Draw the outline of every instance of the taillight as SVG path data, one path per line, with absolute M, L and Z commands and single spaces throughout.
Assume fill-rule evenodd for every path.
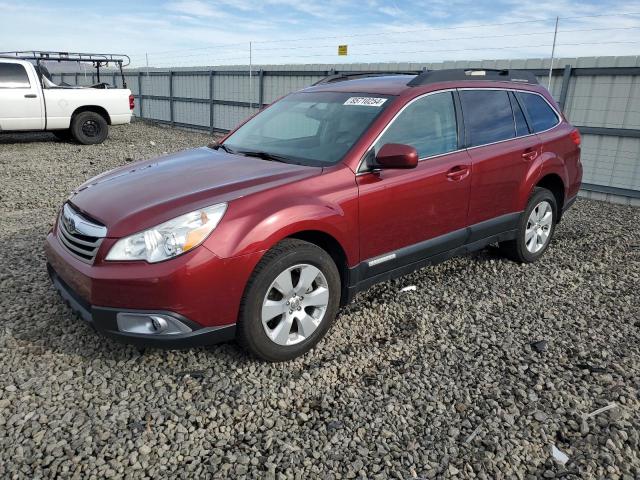
M 580 146 L 581 142 L 581 136 L 578 130 L 576 129 L 575 129 L 571 131 L 570 136 L 571 140 L 573 141 L 575 145 Z
M 129 96 L 129 104 L 130 110 L 134 110 L 135 106 L 135 101 L 134 96 L 135 95 L 131 94 Z

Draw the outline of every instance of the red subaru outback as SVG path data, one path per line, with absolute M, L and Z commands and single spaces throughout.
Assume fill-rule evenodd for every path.
M 544 253 L 563 214 L 576 198 L 582 177 L 579 132 L 567 122 L 549 93 L 527 71 L 443 70 L 418 74 L 334 76 L 279 100 L 243 124 L 212 148 L 199 148 L 113 170 L 90 180 L 70 195 L 45 243 L 49 274 L 65 300 L 100 333 L 139 345 L 179 348 L 236 339 L 255 355 L 270 361 L 288 360 L 310 350 L 327 333 L 338 311 L 358 290 L 434 263 L 497 243 L 506 256 L 520 262 L 534 262 Z

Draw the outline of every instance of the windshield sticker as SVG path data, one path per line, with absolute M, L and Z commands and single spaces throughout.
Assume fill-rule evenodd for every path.
M 353 105 L 364 106 L 379 107 L 383 105 L 387 100 L 386 98 L 360 97 L 351 97 L 345 101 L 343 105 Z

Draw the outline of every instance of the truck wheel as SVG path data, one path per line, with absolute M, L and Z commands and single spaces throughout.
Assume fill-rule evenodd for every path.
M 309 351 L 326 333 L 335 319 L 339 306 L 341 287 L 340 275 L 334 262 L 327 252 L 314 244 L 294 239 L 286 239 L 275 246 L 266 253 L 255 269 L 248 283 L 241 303 L 237 329 L 238 342 L 250 352 L 261 359 L 269 361 L 282 361 L 292 359 Z
M 108 125 L 105 119 L 98 113 L 90 111 L 85 111 L 74 116 L 71 125 L 71 132 L 74 139 L 80 143 L 86 145 L 102 143 L 107 137 L 108 133 Z
M 558 212 L 556 199 L 552 192 L 543 188 L 536 188 L 519 220 L 516 239 L 504 242 L 500 242 L 499 247 L 501 252 L 508 258 L 521 263 L 531 263 L 539 259 L 544 254 L 550 243 L 556 226 Z
M 64 141 L 68 141 L 72 138 L 70 129 L 66 129 L 64 130 L 55 130 L 50 133 L 53 133 L 59 140 Z

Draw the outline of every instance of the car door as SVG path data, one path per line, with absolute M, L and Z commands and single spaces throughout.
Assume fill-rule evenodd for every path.
M 492 219 L 504 220 L 504 229 L 508 230 L 516 215 L 519 189 L 531 168 L 534 161 L 541 154 L 538 138 L 531 134 L 520 107 L 511 93 L 504 89 L 459 89 L 465 127 L 465 136 L 474 174 L 472 179 L 468 220 L 470 227 Z M 497 224 L 493 226 L 489 225 L 488 230 L 501 229 L 501 225 Z
M 40 130 L 44 128 L 43 102 L 37 78 L 33 72 L 20 63 L 5 61 L 0 61 L 0 130 Z
M 466 151 L 460 148 L 454 91 L 443 91 L 424 95 L 408 103 L 390 123 L 374 145 L 368 155 L 374 155 L 384 144 L 397 143 L 410 145 L 416 148 L 420 159 L 416 169 L 367 171 L 358 173 L 359 203 L 360 255 L 364 269 L 361 274 L 365 277 L 403 266 L 461 245 L 464 241 L 471 177 L 471 162 Z

